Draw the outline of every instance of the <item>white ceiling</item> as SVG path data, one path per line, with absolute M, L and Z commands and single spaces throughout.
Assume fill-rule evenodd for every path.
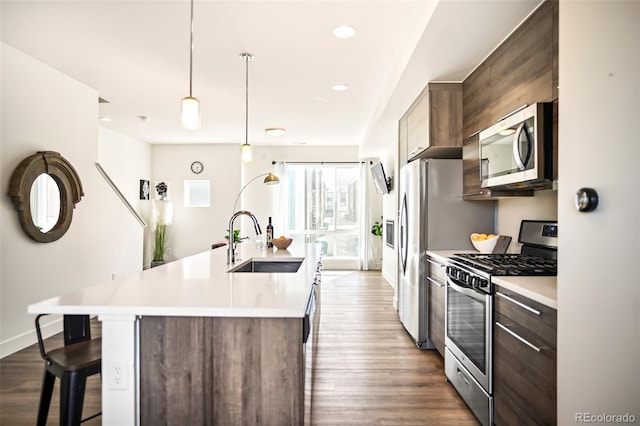
M 1 1 L 2 41 L 93 88 L 110 104 L 100 104 L 99 115 L 114 119 L 100 124 L 149 143 L 243 143 L 245 138 L 245 63 L 239 56 L 243 51 L 255 54 L 255 60 L 249 63 L 249 143 L 256 145 L 359 145 L 361 157 L 378 156 L 379 150 L 395 138 L 397 120 L 428 81 L 461 81 L 539 4 L 539 0 L 339 1 L 335 0 L 247 1 L 196 0 L 194 10 L 193 95 L 201 101 L 202 128 L 193 132 L 180 128 L 180 100 L 189 94 L 189 0 L 169 1 L 132 0 L 128 1 L 52 1 Z M 335 26 L 348 24 L 359 30 L 353 39 L 337 39 L 330 33 Z M 288 134 L 277 138 L 263 134 L 266 127 L 285 127 Z M 351 88 L 344 92 L 331 91 L 332 84 L 345 83 Z M 148 116 L 146 123 L 137 116 Z

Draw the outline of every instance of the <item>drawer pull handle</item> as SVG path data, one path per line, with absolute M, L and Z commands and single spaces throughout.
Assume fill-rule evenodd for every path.
M 541 352 L 541 348 L 539 348 L 534 345 L 508 328 L 504 325 L 499 322 L 495 321 L 497 322 L 495 324 L 501 328 L 510 335 L 528 346 L 537 352 Z
M 486 192 L 484 191 L 480 191 L 476 192 L 462 194 L 465 196 L 471 196 L 482 195 Z
M 468 378 L 466 378 L 464 374 L 459 370 L 461 369 L 457 369 L 457 374 L 460 378 L 467 386 L 467 387 L 471 387 L 471 384 Z
M 432 264 L 441 268 L 445 268 L 445 265 L 441 263 L 434 261 L 430 259 L 427 259 L 427 263 L 428 262 Z
M 499 292 L 496 292 L 496 295 L 509 301 L 539 316 L 543 313 L 542 312 L 535 309 L 510 297 L 503 294 Z
M 444 284 L 441 283 L 435 280 L 430 277 L 427 277 L 427 280 L 435 285 L 439 287 L 444 287 Z

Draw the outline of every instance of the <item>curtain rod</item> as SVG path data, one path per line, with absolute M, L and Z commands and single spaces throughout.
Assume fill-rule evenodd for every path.
M 322 161 L 318 162 L 318 161 L 299 162 L 295 162 L 283 161 L 287 164 L 317 164 L 321 165 L 342 164 L 360 164 L 368 162 L 366 161 Z M 277 163 L 277 161 L 273 160 L 272 165 L 278 164 Z M 369 161 L 370 164 L 372 164 L 372 161 Z

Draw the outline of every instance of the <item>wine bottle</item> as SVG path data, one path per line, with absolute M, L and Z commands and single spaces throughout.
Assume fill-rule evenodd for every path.
M 273 232 L 272 217 L 268 217 L 268 224 L 266 228 L 266 235 L 267 247 L 271 248 L 272 246 L 273 248 L 273 241 L 272 243 L 273 237 Z

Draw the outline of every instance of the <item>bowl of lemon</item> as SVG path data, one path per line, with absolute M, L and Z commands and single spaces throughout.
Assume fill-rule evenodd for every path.
M 278 249 L 282 250 L 286 250 L 292 242 L 292 238 L 287 238 L 283 236 L 278 237 L 280 238 L 274 238 L 272 241 L 273 245 Z
M 471 241 L 476 250 L 482 253 L 492 253 L 493 250 L 498 239 L 498 235 L 493 234 L 479 233 L 472 233 L 470 236 Z

